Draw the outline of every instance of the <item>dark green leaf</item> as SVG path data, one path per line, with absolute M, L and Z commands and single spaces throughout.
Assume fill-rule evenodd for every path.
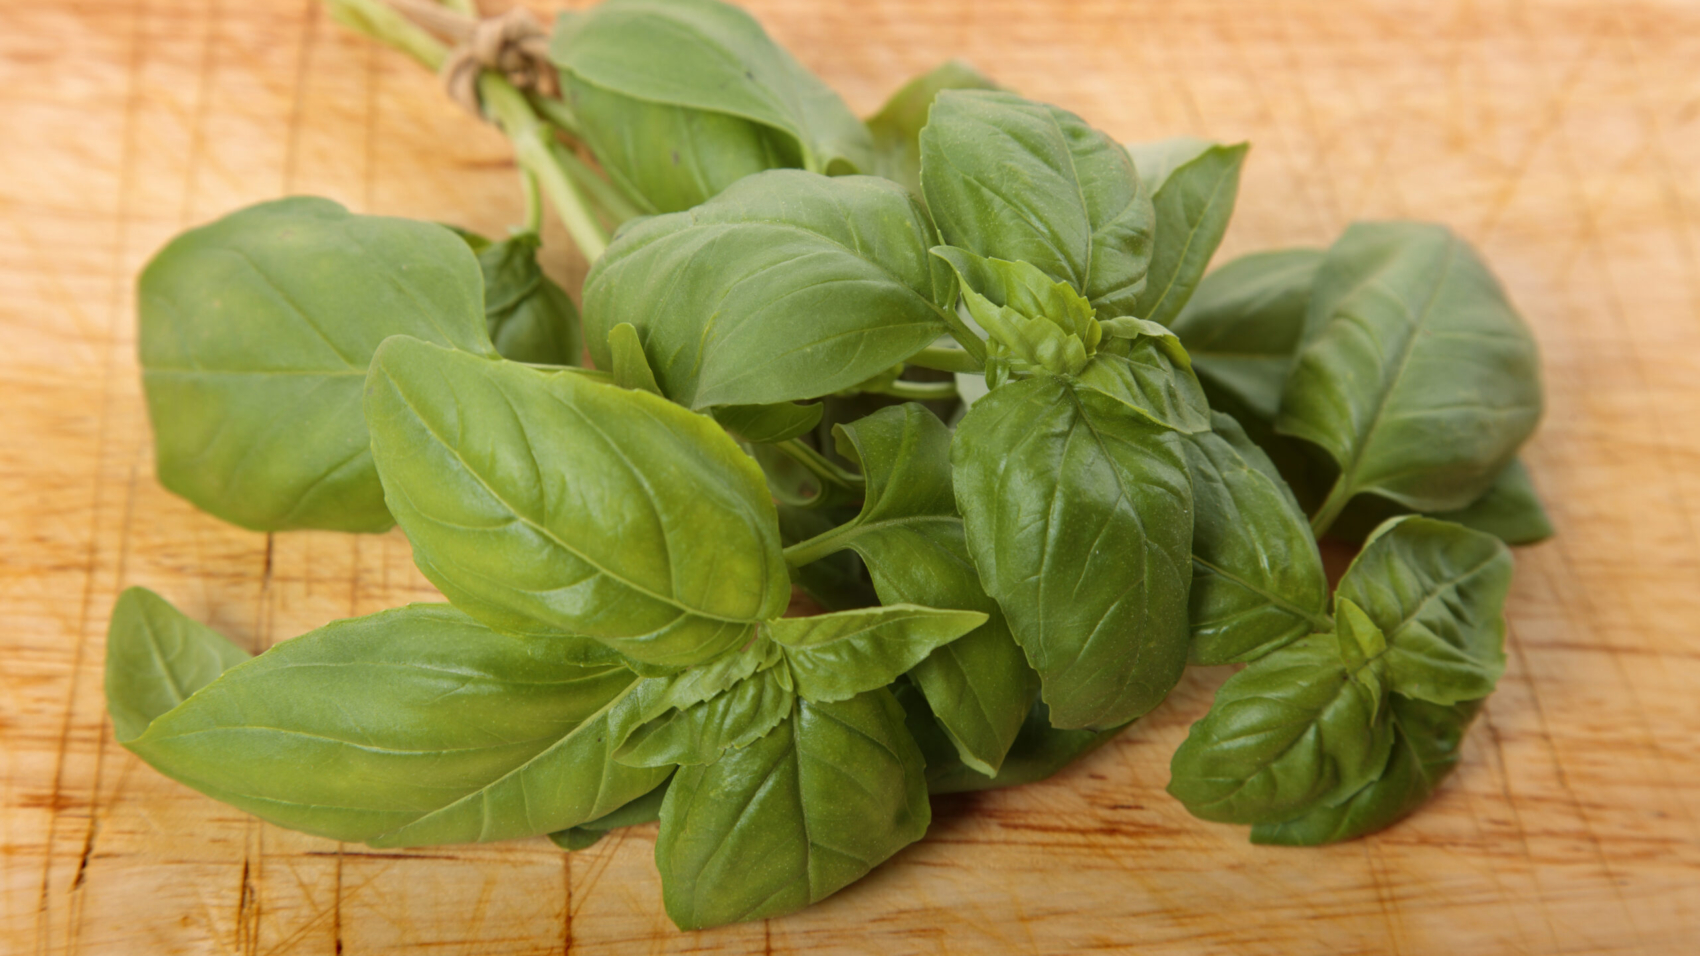
M 499 354 L 516 362 L 579 366 L 583 350 L 578 312 L 568 295 L 542 272 L 536 258 L 541 239 L 534 233 L 527 233 L 475 248 L 484 278 L 484 299 L 488 334 Z
M 1298 846 L 1312 846 L 1352 839 L 1386 828 L 1420 807 L 1456 765 L 1463 736 L 1480 707 L 1481 701 L 1466 701 L 1448 707 L 1395 696 L 1390 707 L 1395 739 L 1385 773 L 1340 805 L 1319 807 L 1296 819 L 1279 824 L 1260 824 L 1253 827 L 1250 841 L 1259 844 Z
M 1086 296 L 1102 318 L 1133 314 L 1145 283 L 1151 256 L 1155 216 L 1150 197 L 1125 149 L 1072 113 L 1002 92 L 951 90 L 938 94 L 921 137 L 922 187 L 945 242 L 984 257 L 1031 264 Z
M 1520 459 L 1515 459 L 1497 478 L 1485 494 L 1461 510 L 1428 513 L 1430 517 L 1448 521 L 1491 534 L 1512 545 L 1533 544 L 1551 536 L 1554 532 L 1525 466 Z M 1361 541 L 1376 527 L 1390 518 L 1411 512 L 1395 503 L 1376 495 L 1365 493 L 1348 505 L 1328 531 L 1329 536 L 1348 542 Z
M 1493 536 L 1444 521 L 1420 517 L 1406 517 L 1387 522 L 1372 536 L 1339 583 L 1336 601 L 1351 600 L 1386 634 L 1388 674 L 1393 691 L 1441 705 L 1485 697 L 1492 691 L 1505 665 L 1503 605 L 1512 576 L 1512 559 L 1506 546 Z
M 610 830 L 659 821 L 660 810 L 671 778 L 653 789 L 606 815 L 576 827 L 548 834 L 549 839 L 564 849 L 571 851 L 581 850 L 593 845 Z
M 896 92 L 866 124 L 872 138 L 875 152 L 875 167 L 873 172 L 902 184 L 914 195 L 921 196 L 920 170 L 921 158 L 919 136 L 926 123 L 931 105 L 940 92 L 950 89 L 997 89 L 996 84 L 963 60 L 953 59 L 913 79 Z
M 388 500 L 414 547 L 415 560 L 425 575 L 459 606 L 493 626 L 525 633 L 571 633 L 596 638 L 634 661 L 660 668 L 685 667 L 747 642 L 755 622 L 782 615 L 790 595 L 772 500 L 758 468 L 714 422 L 647 393 L 602 384 L 572 372 L 549 372 L 477 358 L 397 336 L 381 348 L 373 364 L 365 407 Z
M 873 146 L 867 130 L 836 94 L 768 36 L 757 21 L 739 8 L 713 0 L 608 0 L 585 12 L 564 14 L 557 23 L 549 54 L 563 72 L 583 133 L 610 172 L 658 211 L 672 211 L 698 204 L 745 173 L 778 165 L 799 165 L 819 173 L 873 172 Z
M 1102 324 L 1106 337 L 1098 354 L 1078 377 L 1081 385 L 1115 399 L 1133 411 L 1164 427 L 1188 433 L 1209 431 L 1211 425 L 1209 404 L 1201 385 L 1191 369 L 1190 359 L 1176 337 L 1165 328 L 1151 321 L 1122 317 Z
M 819 704 L 799 699 L 790 717 L 766 736 L 741 749 L 726 750 L 713 764 L 679 769 L 664 802 L 656 854 L 668 915 L 683 930 L 781 915 L 814 903 L 839 890 L 924 834 L 930 818 L 922 756 L 905 728 L 903 710 L 883 688 L 842 702 Z
M 1369 490 L 1418 511 L 1462 508 L 1481 496 L 1511 461 L 1540 418 L 1542 402 L 1538 360 L 1532 335 L 1506 299 L 1501 287 L 1470 247 L 1443 226 L 1406 222 L 1356 223 L 1333 246 L 1317 275 L 1307 315 L 1305 343 L 1283 391 L 1277 430 L 1317 444 L 1331 455 L 1342 471 L 1317 524 L 1325 526 L 1350 497 Z
M 1192 639 L 1191 658 L 1194 663 L 1217 664 L 1251 660 L 1313 632 L 1330 629 L 1328 581 L 1308 521 L 1267 456 L 1247 439 L 1243 430 L 1229 416 L 1214 415 L 1215 431 L 1187 436 L 1186 448 L 1195 505 L 1192 545 L 1193 573 L 1190 598 Z
M 667 772 L 624 768 L 610 761 L 612 730 L 634 716 L 634 675 L 619 666 L 580 666 L 563 643 L 494 632 L 447 605 L 414 605 L 362 618 L 335 622 L 230 669 L 125 744 L 162 773 L 276 824 L 337 839 L 396 846 L 508 839 L 551 832 L 594 819 L 654 787 Z
M 776 170 L 748 177 L 694 210 L 646 219 L 624 229 L 590 273 L 584 290 L 586 333 L 598 366 L 607 365 L 606 332 L 624 321 L 636 326 L 664 393 L 686 407 L 773 403 L 812 398 L 855 386 L 911 356 L 943 333 L 957 294 L 949 268 L 926 253 L 936 242 L 924 210 L 895 183 L 871 177 L 828 178 L 800 171 Z
M 172 709 L 228 669 L 249 659 L 249 653 L 214 631 L 184 615 L 158 595 L 143 587 L 130 587 L 121 594 L 115 606 L 108 632 L 104 689 L 116 739 L 123 744 L 142 734 L 154 719 Z
M 790 569 L 793 584 L 827 610 L 843 610 L 880 604 L 860 556 L 846 549 Z M 854 520 L 854 508 L 810 508 L 793 506 L 780 501 L 778 509 L 783 544 L 789 546 L 825 533 L 847 520 Z M 932 601 L 909 601 L 934 606 Z
M 1126 727 L 1118 727 L 1103 731 L 1061 730 L 1051 726 L 1048 709 L 1042 701 L 1034 701 L 994 775 L 988 775 L 960 759 L 961 749 L 952 747 L 952 742 L 918 690 L 898 684 L 896 695 L 907 711 L 908 726 L 926 760 L 929 791 L 935 794 L 980 791 L 1022 785 L 1045 779 L 1102 746 Z
M 1237 196 L 1241 168 L 1249 147 L 1246 143 L 1224 146 L 1188 137 L 1128 146 L 1156 211 L 1156 233 L 1146 285 L 1132 314 L 1167 325 L 1173 321 L 1192 295 L 1225 233 Z
M 969 549 L 988 593 L 997 600 L 1043 684 L 1043 695 L 1058 728 L 1106 728 L 1126 723 L 1160 703 L 1184 669 L 1188 646 L 1187 598 L 1191 575 L 1192 496 L 1184 457 L 1176 439 L 1106 396 L 1050 376 L 1003 385 L 976 403 L 958 427 L 951 451 L 957 501 L 962 513 Z
M 368 363 L 381 340 L 398 332 L 481 355 L 494 355 L 486 331 L 478 263 L 468 246 L 447 229 L 434 224 L 352 214 L 332 201 L 301 197 L 259 204 L 178 236 L 152 259 L 138 280 L 139 350 L 160 481 L 165 487 L 224 520 L 255 530 L 315 529 L 380 532 L 392 524 L 370 454 L 360 395 Z
M 714 417 L 725 428 L 747 441 L 758 443 L 776 443 L 799 437 L 812 431 L 822 418 L 823 406 L 819 403 L 802 405 L 784 402 L 770 405 L 732 405 L 715 407 L 712 411 Z
M 1242 824 L 1279 823 L 1319 807 L 1338 804 L 1381 775 L 1393 740 L 1377 665 L 1351 672 L 1342 659 L 1342 640 L 1334 634 L 1315 634 L 1268 654 L 1234 675 L 1219 689 L 1210 712 L 1196 723 L 1172 759 L 1169 791 L 1200 819 Z
M 1172 327 L 1192 359 L 1193 368 L 1206 385 L 1229 392 L 1260 420 L 1272 423 L 1278 413 L 1282 388 L 1302 337 L 1312 282 L 1324 256 L 1323 250 L 1291 249 L 1256 253 L 1233 260 L 1205 276 L 1194 295 L 1176 317 Z

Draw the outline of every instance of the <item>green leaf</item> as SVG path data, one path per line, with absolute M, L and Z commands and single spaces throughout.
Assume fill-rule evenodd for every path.
M 1494 535 L 1509 545 L 1533 544 L 1550 537 L 1554 532 L 1525 465 L 1515 458 L 1495 479 L 1488 491 L 1465 508 L 1453 511 L 1429 512 L 1428 516 Z M 1328 530 L 1329 536 L 1348 542 L 1362 541 L 1376 527 L 1389 519 L 1411 511 L 1372 493 L 1355 498 L 1341 513 L 1340 517 Z
M 1010 353 L 1018 368 L 1030 368 L 1071 375 L 1080 373 L 1100 339 L 1100 329 L 1089 303 L 1064 282 L 1055 281 L 1031 264 L 986 258 L 956 247 L 939 246 L 930 251 L 955 271 L 967 309 L 976 322 Z
M 683 930 L 783 915 L 821 900 L 854 881 L 926 832 L 930 817 L 922 756 L 904 726 L 904 711 L 883 688 L 844 701 L 821 704 L 798 699 L 791 716 L 763 738 L 741 749 L 726 750 L 715 763 L 679 769 L 664 801 L 656 855 L 668 915 Z
M 937 242 L 924 210 L 895 183 L 871 177 L 828 178 L 798 171 L 776 170 L 748 177 L 695 209 L 636 222 L 622 231 L 588 276 L 584 293 L 586 333 L 598 366 L 607 366 L 606 332 L 624 321 L 636 326 L 664 393 L 689 408 L 785 402 L 817 397 L 858 385 L 932 343 L 944 330 L 957 293 L 949 269 L 926 253 Z
M 1099 352 L 1078 377 L 1081 385 L 1114 399 L 1131 410 L 1161 426 L 1190 434 L 1211 429 L 1210 406 L 1200 383 L 1192 371 L 1190 359 L 1176 337 L 1162 326 L 1150 321 L 1123 317 L 1102 324 L 1107 338 Z
M 619 323 L 608 332 L 609 368 L 613 383 L 622 388 L 644 391 L 654 395 L 665 397 L 659 388 L 636 329 L 630 323 Z
M 976 403 L 958 427 L 951 449 L 956 494 L 970 551 L 987 591 L 1001 605 L 1016 638 L 1040 676 L 1052 720 L 1061 728 L 1104 728 L 1123 724 L 1157 706 L 1179 678 L 1187 657 L 1192 495 L 1183 454 L 1176 439 L 1109 398 L 1053 377 L 1038 377 L 1003 385 Z
M 143 733 L 153 720 L 178 705 L 228 669 L 249 659 L 249 653 L 213 630 L 185 616 L 157 594 L 143 587 L 128 587 L 116 602 L 108 632 L 104 688 L 116 740 L 125 744 Z
M 1325 254 L 1321 249 L 1288 249 L 1250 254 L 1234 260 L 1207 274 L 1171 326 L 1190 356 L 1195 371 L 1206 385 L 1229 393 L 1262 421 L 1273 422 L 1279 411 L 1281 392 L 1302 336 L 1312 283 Z
M 1166 325 L 1170 323 L 1190 299 L 1226 230 L 1237 196 L 1241 169 L 1249 144 L 1224 146 L 1193 138 L 1177 138 L 1127 147 L 1152 198 L 1156 214 L 1156 234 L 1146 286 L 1132 313 Z
M 390 506 L 407 532 L 420 570 L 457 605 L 494 627 L 530 634 L 569 633 L 595 638 L 634 661 L 656 668 L 682 668 L 746 643 L 756 622 L 783 614 L 791 591 L 779 547 L 776 513 L 759 469 L 713 421 L 644 392 L 599 383 L 572 372 L 549 372 L 473 357 L 397 336 L 380 349 L 373 363 L 365 408 Z
M 634 676 L 619 666 L 580 666 L 564 642 L 541 641 L 491 630 L 447 605 L 414 605 L 357 619 L 339 621 L 282 644 L 230 670 L 154 721 L 126 746 L 158 770 L 208 795 L 280 825 L 336 839 L 396 846 L 508 839 L 556 831 L 600 816 L 656 786 L 667 771 L 633 770 L 610 761 L 612 727 L 631 712 Z
M 932 104 L 941 91 L 953 89 L 972 89 L 995 90 L 997 85 L 963 60 L 953 59 L 909 81 L 888 100 L 878 113 L 868 119 L 866 124 L 872 138 L 875 155 L 875 173 L 900 183 L 914 195 L 920 196 L 922 192 L 920 178 L 921 155 L 919 138 Z
M 1466 730 L 1480 708 L 1481 701 L 1466 701 L 1448 707 L 1395 696 L 1390 709 L 1395 738 L 1386 771 L 1377 779 L 1337 806 L 1317 807 L 1301 817 L 1279 824 L 1260 824 L 1253 827 L 1250 841 L 1259 845 L 1314 846 L 1351 839 L 1381 830 L 1404 818 L 1425 803 L 1458 762 L 1460 745 Z
M 1314 632 L 1330 629 L 1328 581 L 1306 517 L 1269 459 L 1228 415 L 1214 415 L 1215 431 L 1189 435 L 1185 445 L 1195 505 L 1192 545 L 1193 573 L 1190 596 L 1191 661 L 1208 665 L 1249 661 Z
M 747 441 L 771 444 L 789 440 L 809 433 L 820 423 L 824 407 L 819 403 L 803 405 L 787 402 L 768 405 L 726 405 L 712 409 L 713 416 L 723 427 Z
M 960 747 L 953 750 L 951 741 L 917 689 L 897 684 L 896 695 L 906 709 L 909 728 L 926 760 L 929 792 L 935 794 L 983 791 L 1022 785 L 1046 779 L 1105 744 L 1128 725 L 1099 731 L 1057 729 L 1051 726 L 1048 709 L 1042 701 L 1034 701 L 995 773 L 989 775 L 960 759 Z
M 1133 314 L 1150 266 L 1155 216 L 1150 197 L 1125 149 L 1070 112 L 1001 92 L 954 90 L 939 93 L 920 137 L 922 164 L 921 179 L 926 199 L 946 243 L 985 257 L 1031 264 L 1086 296 L 1102 318 Z
M 562 14 L 551 41 L 550 57 L 563 72 L 566 90 L 587 141 L 613 177 L 660 212 L 675 211 L 697 205 L 745 174 L 779 165 L 797 165 L 822 174 L 873 172 L 875 159 L 869 133 L 840 97 L 768 36 L 756 20 L 736 7 L 713 0 L 609 0 L 585 12 Z
M 333 201 L 301 197 L 258 204 L 178 236 L 149 262 L 138 282 L 139 350 L 160 483 L 204 510 L 247 529 L 268 531 L 304 528 L 380 532 L 392 524 L 370 454 L 360 395 L 368 363 L 381 340 L 398 332 L 484 356 L 494 354 L 486 332 L 479 266 L 468 246 L 441 225 L 351 214 Z
M 1386 635 L 1388 672 L 1394 692 L 1443 705 L 1490 695 L 1505 666 L 1503 606 L 1513 572 L 1509 549 L 1495 537 L 1443 521 L 1420 517 L 1405 517 L 1385 523 L 1370 539 L 1339 582 L 1336 600 L 1355 602 Z
M 499 242 L 474 246 L 483 275 L 485 312 L 488 334 L 498 353 L 509 360 L 542 364 L 579 366 L 583 350 L 578 312 L 565 292 L 544 274 L 536 258 L 541 239 L 534 233 L 524 233 Z
M 1444 227 L 1420 223 L 1386 222 L 1354 224 L 1330 250 L 1317 276 L 1307 314 L 1306 343 L 1284 387 L 1277 430 L 1323 447 L 1340 467 L 1340 476 L 1315 524 L 1324 528 L 1350 497 L 1369 490 L 1418 511 L 1462 508 L 1481 496 L 1510 462 L 1540 417 L 1542 401 L 1538 359 L 1532 335 L 1506 299 L 1501 287 L 1470 247 Z
M 660 809 L 670 782 L 670 777 L 654 789 L 601 817 L 578 826 L 548 834 L 549 839 L 564 849 L 571 851 L 581 850 L 595 844 L 610 830 L 659 821 Z
M 717 759 L 723 749 L 743 747 L 763 736 L 791 713 L 795 693 L 790 670 L 776 665 L 741 680 L 726 691 L 686 707 L 674 710 L 635 729 L 615 755 L 616 760 L 631 766 L 662 767 L 705 764 Z
M 908 604 L 898 604 L 799 618 L 784 618 L 767 622 L 764 628 L 768 637 L 781 646 L 801 697 L 814 702 L 840 701 L 886 685 L 919 663 L 937 648 L 955 640 L 986 623 L 989 615 L 976 611 L 938 609 Z
M 1315 634 L 1268 654 L 1229 678 L 1218 691 L 1210 712 L 1193 726 L 1172 760 L 1169 791 L 1198 818 L 1229 823 L 1280 823 L 1319 807 L 1341 803 L 1382 773 L 1392 744 L 1391 725 L 1383 708 L 1375 667 L 1355 676 L 1341 661 L 1341 642 L 1334 634 Z

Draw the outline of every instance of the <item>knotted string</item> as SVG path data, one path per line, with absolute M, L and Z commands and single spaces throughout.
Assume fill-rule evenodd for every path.
M 461 14 L 427 0 L 389 0 L 391 5 L 424 28 L 455 42 L 439 73 L 451 98 L 478 118 L 484 116 L 478 92 L 478 80 L 484 69 L 498 72 L 519 89 L 554 95 L 558 92 L 558 76 L 548 57 L 549 36 L 529 11 L 517 6 L 497 16 L 478 18 Z

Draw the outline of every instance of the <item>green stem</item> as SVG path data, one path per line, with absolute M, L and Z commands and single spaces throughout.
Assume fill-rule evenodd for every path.
M 866 389 L 866 391 L 916 401 L 939 400 L 957 398 L 958 392 L 954 381 L 934 382 L 915 382 L 898 379 L 893 381 Z
M 1336 480 L 1324 501 L 1310 521 L 1313 537 L 1319 540 L 1338 517 L 1353 495 L 1353 491 L 1347 483 L 1347 477 L 1343 472 Z
M 819 452 L 797 439 L 790 439 L 771 446 L 785 454 L 822 481 L 852 491 L 860 492 L 865 486 L 863 478 L 840 467 L 829 460 Z
M 522 192 L 524 197 L 525 209 L 523 230 L 534 235 L 540 234 L 543 215 L 542 202 L 537 177 L 528 170 L 521 169 Z
M 983 365 L 963 349 L 936 346 L 926 348 L 905 360 L 905 364 L 942 371 L 969 373 L 978 373 L 983 371 Z
M 986 343 L 971 330 L 957 313 L 953 307 L 939 309 L 939 314 L 944 321 L 948 332 L 976 362 L 983 366 L 986 356 Z
M 447 47 L 428 32 L 407 19 L 404 15 L 379 0 L 324 0 L 329 12 L 334 19 L 355 31 L 386 44 L 412 57 L 428 69 L 434 72 L 440 69 L 447 56 Z
M 793 567 L 801 567 L 829 556 L 845 548 L 860 522 L 857 520 L 831 529 L 816 536 L 784 548 L 782 553 L 786 562 Z
M 569 105 L 562 99 L 533 92 L 528 94 L 528 100 L 538 115 L 576 139 L 582 139 L 581 128 Z
M 615 186 L 597 174 L 595 170 L 562 142 L 551 140 L 552 153 L 567 175 L 573 179 L 608 216 L 616 228 L 628 220 L 645 214 Z
M 546 130 L 523 95 L 504 78 L 487 70 L 479 79 L 480 98 L 488 115 L 496 122 L 512 141 L 518 164 L 537 177 L 542 191 L 549 199 L 570 235 L 588 261 L 594 263 L 607 248 L 608 236 L 586 207 L 585 200 L 553 155 Z

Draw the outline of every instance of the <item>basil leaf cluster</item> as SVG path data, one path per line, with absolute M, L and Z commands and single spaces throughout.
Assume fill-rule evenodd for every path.
M 1464 735 L 1503 671 L 1510 549 L 1553 533 L 1519 454 L 1543 409 L 1537 347 L 1481 256 L 1443 225 L 1405 222 L 1354 223 L 1331 248 L 1257 252 L 1205 273 L 1228 228 L 1249 146 L 1182 138 L 1125 146 L 1068 110 L 1024 98 L 955 60 L 909 82 L 865 124 L 742 11 L 715 0 L 612 0 L 561 17 L 549 48 L 563 87 L 530 145 L 571 157 L 609 220 L 625 220 L 573 298 L 543 272 L 537 219 L 500 242 L 435 224 L 355 214 L 325 199 L 264 202 L 176 237 L 147 265 L 139 282 L 140 355 L 161 483 L 204 510 L 249 529 L 379 532 L 398 524 L 421 571 L 446 599 L 330 623 L 254 656 L 141 587 L 121 594 L 109 630 L 105 690 L 117 740 L 161 773 L 269 822 L 333 839 L 396 847 L 541 837 L 580 851 L 614 828 L 654 823 L 666 913 L 686 930 L 785 914 L 827 898 L 926 834 L 930 796 L 1039 781 L 1090 753 L 1163 702 L 1188 665 L 1240 665 L 1172 758 L 1169 791 L 1200 819 L 1250 826 L 1253 842 L 1299 845 L 1350 839 L 1393 824 L 1426 801 L 1458 762 Z M 1326 534 L 1363 547 L 1332 589 L 1317 539 Z

